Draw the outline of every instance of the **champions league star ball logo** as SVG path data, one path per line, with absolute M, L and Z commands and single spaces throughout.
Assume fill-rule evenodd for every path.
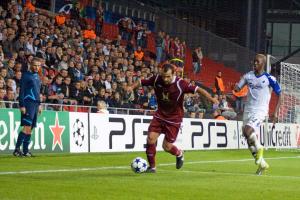
M 84 138 L 84 126 L 83 122 L 78 119 L 76 119 L 75 123 L 73 125 L 73 134 L 72 132 L 73 138 L 74 140 L 76 145 L 80 147 L 82 146 L 85 136 Z

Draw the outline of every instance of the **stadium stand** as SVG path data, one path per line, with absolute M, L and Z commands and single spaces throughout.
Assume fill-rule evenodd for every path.
M 29 61 L 35 56 L 40 58 L 43 65 L 39 75 L 48 77 L 49 82 L 45 81 L 45 86 L 49 89 L 44 93 L 44 103 L 91 106 L 96 106 L 98 100 L 104 100 L 110 108 L 117 105 L 122 108 L 153 109 L 155 105 L 148 106 L 151 96 L 145 87 L 143 94 L 144 100 L 140 101 L 138 91 L 129 94 L 126 88 L 138 79 L 148 77 L 158 72 L 159 64 L 155 60 L 157 49 L 157 37 L 163 37 L 163 50 L 162 61 L 172 58 L 179 58 L 184 60 L 184 76 L 186 80 L 194 80 L 208 88 L 212 88 L 215 74 L 220 70 L 224 74 L 225 92 L 230 94 L 233 85 L 240 77 L 241 73 L 221 63 L 217 63 L 204 55 L 201 72 L 197 74 L 193 73 L 192 62 L 192 50 L 176 37 L 171 37 L 165 32 L 154 33 L 142 24 L 130 28 L 125 24 L 126 29 L 120 29 L 120 25 L 108 23 L 101 21 L 101 30 L 94 31 L 91 23 L 78 18 L 77 7 L 73 8 L 70 16 L 48 12 L 35 7 L 34 2 L 27 1 L 23 6 L 12 0 L 12 3 L 8 3 L 7 9 L 1 9 L 0 27 L 1 31 L 1 46 L 0 50 L 1 56 L 0 64 L 2 69 L 0 79 L 6 81 L 1 88 L 7 93 L 12 89 L 15 93 L 15 100 L 17 100 L 19 88 L 17 74 L 26 69 Z M 146 42 L 143 49 L 145 53 L 143 60 L 134 58 L 134 51 L 137 47 L 141 36 Z M 123 37 L 123 31 L 128 31 L 129 37 Z M 198 105 L 209 110 L 211 105 Z M 64 110 L 75 110 L 71 107 L 63 106 Z M 14 66 L 10 69 L 9 64 L 10 60 L 14 62 Z M 87 112 L 86 108 L 80 108 L 76 111 Z M 61 106 L 50 106 L 51 109 L 59 109 Z M 115 105 L 115 96 L 121 100 Z M 272 99 L 271 104 L 271 111 L 274 110 L 274 104 Z M 70 83 L 66 83 L 67 78 L 71 78 Z M 12 82 L 11 86 L 7 85 L 8 80 Z M 118 37 L 123 38 L 118 42 Z M 99 5 L 98 10 L 103 8 Z M 96 16 L 102 19 L 103 16 Z

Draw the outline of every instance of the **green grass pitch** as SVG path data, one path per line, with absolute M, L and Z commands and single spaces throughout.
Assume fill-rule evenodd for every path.
M 204 199 L 208 200 L 213 199 L 227 200 L 238 199 L 264 199 L 269 200 L 276 199 L 287 200 L 300 200 L 300 152 L 279 152 L 272 150 L 265 151 L 265 157 L 270 166 L 270 170 L 263 176 L 255 176 L 256 167 L 247 150 L 225 150 L 221 151 L 185 151 L 185 163 L 182 169 L 175 170 L 175 157 L 163 152 L 157 152 L 157 174 L 134 174 L 129 166 L 132 159 L 138 156 L 145 158 L 145 152 L 126 153 L 55 154 L 39 154 L 33 158 L 16 158 L 10 155 L 0 155 L 0 200 L 20 199 L 25 200 L 68 199 L 72 200 L 81 199 L 86 200 L 105 199 L 112 200 L 129 199 L 127 200 L 162 199 Z

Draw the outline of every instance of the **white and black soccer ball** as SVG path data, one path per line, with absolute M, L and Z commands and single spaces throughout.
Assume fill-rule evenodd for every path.
M 146 160 L 140 157 L 136 157 L 135 160 L 134 158 L 131 164 L 131 169 L 134 171 L 132 172 L 138 173 L 142 173 L 146 171 L 148 167 L 148 165 Z
M 73 125 L 73 133 L 72 133 L 75 144 L 80 147 L 82 146 L 85 138 L 84 131 L 84 124 L 80 119 L 76 119 Z

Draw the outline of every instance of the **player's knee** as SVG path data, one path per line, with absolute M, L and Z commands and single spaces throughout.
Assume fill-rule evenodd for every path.
M 154 135 L 150 134 L 147 136 L 147 143 L 150 144 L 155 144 L 156 142 L 156 137 Z
M 243 130 L 243 133 L 246 138 L 248 138 L 254 131 L 254 129 L 250 126 L 246 125 Z
M 164 140 L 163 145 L 162 146 L 165 151 L 169 152 L 171 150 L 172 146 L 172 144 Z
M 24 126 L 22 131 L 26 134 L 31 134 L 31 129 L 32 131 L 31 126 Z

